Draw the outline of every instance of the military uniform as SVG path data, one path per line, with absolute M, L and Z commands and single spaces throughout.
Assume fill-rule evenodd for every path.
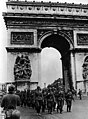
M 64 95 L 62 91 L 58 92 L 60 93 L 57 93 L 56 97 L 57 105 L 57 113 L 59 108 L 60 112 L 61 114 L 63 110 L 64 100 Z
M 72 92 L 70 91 L 68 91 L 66 95 L 66 99 L 67 107 L 67 112 L 71 112 L 72 103 L 73 97 Z
M 46 97 L 47 91 L 45 90 L 42 91 L 43 96 L 42 105 L 42 112 L 45 112 L 47 101 Z
M 54 96 L 53 92 L 49 91 L 47 94 L 47 103 L 48 113 L 50 113 L 50 115 L 53 111 L 54 100 Z
M 21 98 L 21 106 L 25 105 L 24 104 L 24 93 L 25 92 L 21 91 L 20 100 Z
M 16 108 L 16 106 L 20 106 L 20 97 L 18 95 L 14 94 L 13 90 L 14 92 L 14 88 L 12 84 L 10 87 L 9 85 L 9 90 L 8 88 L 9 93 L 5 95 L 4 96 L 1 103 L 1 107 L 3 107 L 5 111 L 6 117 L 5 119 L 19 119 L 20 117 L 20 113 Z
M 42 93 L 40 89 L 38 89 L 37 91 L 36 89 L 35 96 L 35 108 L 37 112 L 38 115 L 40 115 L 40 111 L 42 106 Z

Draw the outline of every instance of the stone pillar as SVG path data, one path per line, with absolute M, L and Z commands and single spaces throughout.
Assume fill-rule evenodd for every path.
M 63 83 L 65 87 L 65 90 L 66 92 L 69 87 L 69 73 L 68 68 L 69 66 L 67 60 L 68 62 L 67 57 L 68 56 L 64 56 L 63 58 L 62 56 L 62 62 L 63 74 Z
M 38 86 L 42 87 L 41 86 L 41 82 L 42 84 L 41 79 L 41 53 L 42 52 L 38 53 Z
M 75 60 L 75 54 L 73 54 L 72 51 L 70 55 L 71 59 L 71 72 L 73 85 L 74 89 L 76 89 L 76 73 Z

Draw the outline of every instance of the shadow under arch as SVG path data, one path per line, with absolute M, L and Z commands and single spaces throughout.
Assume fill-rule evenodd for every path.
M 43 40 L 47 39 L 47 37 L 54 35 L 56 35 L 63 38 L 64 39 L 69 43 L 70 47 L 70 49 L 74 48 L 74 44 L 72 38 L 68 37 L 70 36 L 68 35 L 62 31 L 59 31 L 55 33 L 55 31 L 49 31 L 42 34 L 42 35 L 39 39 L 39 47 L 42 48 L 42 44 Z
M 62 65 L 63 79 L 63 83 L 65 86 L 66 91 L 69 87 L 72 88 L 73 88 L 72 76 L 71 71 L 71 61 L 70 52 L 69 52 L 71 48 L 75 47 L 73 45 L 72 39 L 64 33 L 62 32 L 56 33 L 58 32 L 47 32 L 43 34 L 40 38 L 39 47 L 42 49 L 46 47 L 52 47 L 58 50 L 61 54 Z

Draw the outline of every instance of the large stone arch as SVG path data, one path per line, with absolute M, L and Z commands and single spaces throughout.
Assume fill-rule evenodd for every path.
M 18 54 L 21 55 L 25 55 L 27 54 L 31 62 L 32 74 L 30 78 L 30 84 L 32 88 L 30 89 L 34 89 L 35 84 L 35 88 L 41 81 L 40 73 L 41 75 L 40 62 L 41 58 L 40 56 L 42 48 L 47 47 L 53 46 L 54 47 L 60 51 L 62 56 L 63 71 L 64 77 L 64 84 L 66 88 L 74 86 L 74 88 L 78 90 L 79 88 L 83 90 L 84 93 L 84 82 L 85 82 L 82 75 L 82 71 L 83 67 L 82 66 L 84 61 L 84 57 L 88 56 L 88 16 L 88 12 L 87 5 L 78 5 L 65 3 L 39 2 L 30 2 L 24 1 L 24 2 L 16 0 L 18 1 L 14 2 L 13 0 L 9 0 L 6 3 L 7 8 L 7 12 L 3 13 L 3 15 L 8 32 L 7 47 L 6 46 L 7 54 L 7 82 L 14 82 L 14 77 L 13 72 L 15 60 Z M 58 43 L 58 37 L 56 42 L 52 41 L 52 45 L 49 41 L 50 38 L 53 39 L 57 37 L 57 35 L 60 39 L 60 43 Z M 49 45 L 48 46 L 46 41 L 48 41 Z M 67 47 L 64 48 L 62 44 Z M 60 45 L 58 47 L 56 44 Z M 88 79 L 86 79 L 87 83 Z

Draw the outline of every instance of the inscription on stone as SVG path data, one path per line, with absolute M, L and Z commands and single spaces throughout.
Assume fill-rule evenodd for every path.
M 19 44 L 17 45 L 21 44 L 32 45 L 34 44 L 34 36 L 33 32 L 11 32 L 11 44 Z
M 88 45 L 88 34 L 79 34 L 78 32 L 77 37 L 77 45 Z

